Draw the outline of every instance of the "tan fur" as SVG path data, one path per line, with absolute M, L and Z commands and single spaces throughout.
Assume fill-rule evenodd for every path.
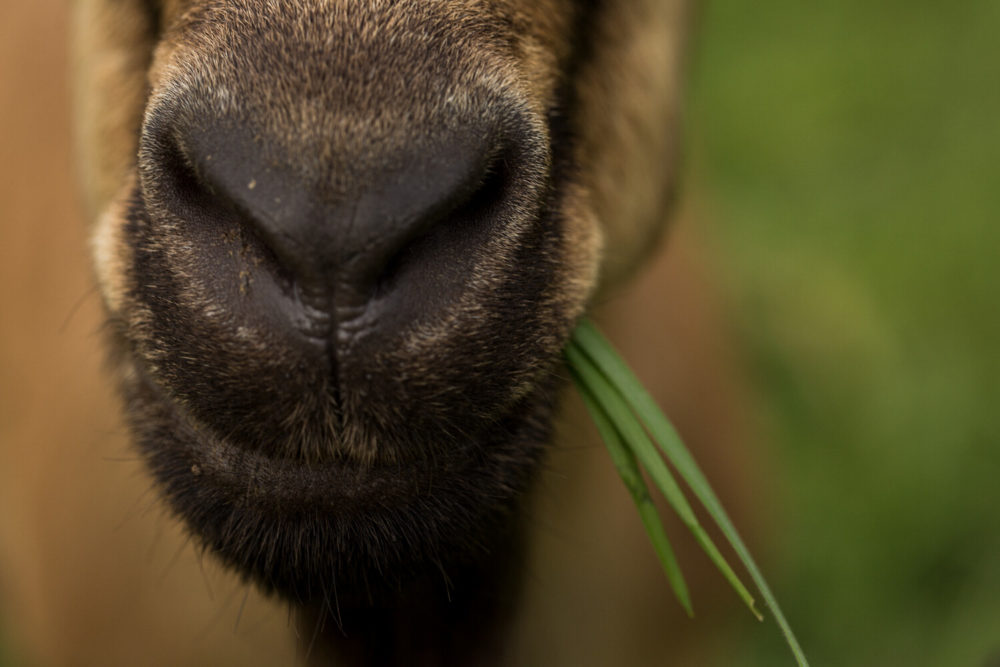
M 6 313 L 0 320 L 3 404 L 0 430 L 0 627 L 28 665 L 289 664 L 294 660 L 294 633 L 283 604 L 261 598 L 193 550 L 181 527 L 163 514 L 119 424 L 114 401 L 99 370 L 97 336 L 101 315 L 93 297 L 60 328 L 90 283 L 83 259 L 83 228 L 73 214 L 64 112 L 67 102 L 59 87 L 62 56 L 58 51 L 16 79 L 13 65 L 0 70 L 6 105 L 0 105 L 0 128 L 23 127 L 3 140 L 11 152 L 0 192 L 0 247 L 30 249 L 29 255 L 2 263 L 0 281 Z M 663 664 L 668 654 L 680 664 L 707 664 L 718 649 L 708 645 L 722 615 L 713 597 L 724 588 L 697 568 L 693 586 L 700 621 L 690 626 L 677 611 L 620 484 L 573 398 L 560 422 L 556 451 L 543 476 L 525 604 L 515 634 L 517 665 Z M 590 259 L 603 242 L 602 280 L 613 285 L 630 272 L 658 233 L 669 199 L 663 192 L 662 166 L 677 152 L 674 118 L 662 119 L 663 99 L 676 100 L 684 10 L 679 3 L 643 1 L 599 30 L 606 57 L 581 74 L 581 98 L 589 109 L 581 147 L 587 168 L 564 206 L 575 214 L 570 236 L 577 266 L 592 266 L 567 281 L 562 295 L 575 303 L 593 290 L 598 268 Z M 698 239 L 682 226 L 669 252 L 660 254 L 635 287 L 602 310 L 610 332 L 694 445 L 730 507 L 740 509 L 743 452 L 731 448 L 739 438 L 726 343 L 717 336 L 710 287 L 701 276 Z M 151 55 L 150 27 L 125 3 L 80 0 L 76 5 L 73 79 L 87 218 L 97 221 L 98 283 L 111 310 L 119 308 L 122 288 L 116 266 L 115 195 L 132 164 L 146 87 L 167 75 L 162 69 L 146 75 Z M 21 64 L 17 56 L 28 51 L 32 26 L 55 38 L 66 25 L 59 3 L 38 1 L 22 8 L 20 22 L 0 20 L 0 63 Z M 563 45 L 538 46 L 565 30 L 545 23 L 547 3 L 525 3 L 524 24 L 540 27 L 525 40 L 525 58 L 533 72 L 552 71 L 543 54 L 560 53 Z M 165 2 L 165 25 L 184 13 L 186 2 Z M 682 542 L 682 561 L 698 562 L 694 549 Z M 542 76 L 529 86 L 544 91 L 551 83 Z M 156 62 L 168 60 L 170 49 L 162 49 Z
M 606 287 L 617 284 L 638 266 L 652 247 L 675 200 L 676 164 L 679 153 L 679 103 L 685 38 L 689 21 L 689 3 L 680 1 L 644 0 L 637 2 L 624 2 L 597 27 L 595 51 L 604 55 L 579 74 L 581 103 L 588 111 L 582 132 L 581 163 L 587 166 L 582 179 L 606 238 L 603 277 Z

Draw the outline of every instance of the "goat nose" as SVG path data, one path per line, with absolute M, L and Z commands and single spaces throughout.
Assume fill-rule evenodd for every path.
M 425 300 L 437 288 L 434 268 L 459 253 L 474 252 L 485 209 L 497 195 L 495 167 L 500 151 L 494 149 L 496 133 L 473 124 L 456 126 L 408 145 L 399 140 L 382 146 L 338 152 L 329 145 L 307 150 L 291 159 L 286 147 L 279 150 L 256 134 L 229 123 L 204 123 L 174 136 L 183 162 L 204 195 L 223 203 L 272 253 L 278 268 L 294 282 L 297 294 L 310 308 L 334 315 L 335 321 L 353 318 L 389 291 L 399 301 Z M 404 268 L 421 275 L 422 280 L 398 279 Z

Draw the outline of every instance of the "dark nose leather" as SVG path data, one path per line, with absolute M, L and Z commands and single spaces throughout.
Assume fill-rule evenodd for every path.
M 335 328 L 371 312 L 373 303 L 392 301 L 377 318 L 380 327 L 396 327 L 460 289 L 461 269 L 495 231 L 498 206 L 508 186 L 505 170 L 506 157 L 498 131 L 486 123 L 450 123 L 413 141 L 383 141 L 382 145 L 350 149 L 329 145 L 307 146 L 297 152 L 259 132 L 228 121 L 209 121 L 179 128 L 167 115 L 148 119 L 140 163 L 145 165 L 144 191 L 181 220 L 235 219 L 274 255 L 274 267 L 309 312 L 324 312 Z
M 395 268 L 420 240 L 435 234 L 437 226 L 468 226 L 471 207 L 488 195 L 483 189 L 494 162 L 494 132 L 470 125 L 454 126 L 418 143 L 397 142 L 391 149 L 373 148 L 371 155 L 335 154 L 326 165 L 314 156 L 277 155 L 256 134 L 227 126 L 200 126 L 187 133 L 182 151 L 215 196 L 228 200 L 298 282 L 304 293 L 332 301 L 332 308 L 359 307 L 392 283 Z M 436 261 L 433 251 L 420 261 Z M 335 153 L 337 147 L 323 147 L 322 152 Z M 392 289 L 407 289 L 402 283 Z

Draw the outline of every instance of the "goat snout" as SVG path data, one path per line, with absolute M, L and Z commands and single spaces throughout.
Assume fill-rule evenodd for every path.
M 487 115 L 464 122 L 425 120 L 418 141 L 369 141 L 359 135 L 339 146 L 336 133 L 306 132 L 306 136 L 275 135 L 238 119 L 184 118 L 162 112 L 148 117 L 141 152 L 142 193 L 155 217 L 175 221 L 194 243 L 202 236 L 239 236 L 252 259 L 229 272 L 230 285 L 219 270 L 227 260 L 216 256 L 217 243 L 202 244 L 201 264 L 220 294 L 253 301 L 313 339 L 346 342 L 358 331 L 390 337 L 420 318 L 445 311 L 461 294 L 475 267 L 538 212 L 547 158 L 535 147 L 541 143 L 522 123 L 497 121 Z

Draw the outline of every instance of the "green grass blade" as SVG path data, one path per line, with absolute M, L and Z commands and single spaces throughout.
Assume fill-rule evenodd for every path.
M 656 485 L 712 561 L 752 612 L 760 619 L 760 614 L 755 608 L 753 598 L 700 524 L 669 469 L 624 399 L 583 352 L 572 341 L 566 348 L 566 355 L 570 365 L 602 407 L 623 440 L 643 465 Z
M 694 616 L 688 588 L 647 487 L 642 477 L 634 455 L 624 444 L 619 434 L 584 381 L 571 369 L 571 373 L 585 405 L 606 445 L 615 466 L 638 510 L 642 522 L 663 568 L 668 581 L 678 600 L 689 616 Z
M 635 376 L 593 324 L 584 319 L 573 333 L 571 345 L 576 344 L 627 401 L 671 462 L 713 518 L 742 561 L 772 612 L 793 654 L 800 665 L 809 665 L 803 652 L 766 581 L 715 494 L 673 427 Z

